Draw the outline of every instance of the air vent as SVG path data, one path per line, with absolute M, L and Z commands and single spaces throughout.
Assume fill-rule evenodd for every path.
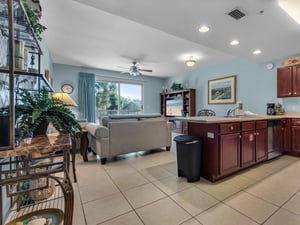
M 228 12 L 227 14 L 233 18 L 237 20 L 238 20 L 245 16 L 246 14 L 244 12 L 237 8 L 234 8 L 234 9 Z

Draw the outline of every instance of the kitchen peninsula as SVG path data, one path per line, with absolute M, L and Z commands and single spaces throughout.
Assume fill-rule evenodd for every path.
M 275 116 L 266 116 L 262 115 L 252 116 L 230 117 L 178 117 L 175 119 L 188 122 L 188 135 L 202 137 L 203 143 L 201 169 L 201 176 L 213 182 L 245 169 L 258 164 L 274 157 L 274 152 L 277 156 L 283 153 L 300 156 L 300 113 L 286 113 L 285 115 Z

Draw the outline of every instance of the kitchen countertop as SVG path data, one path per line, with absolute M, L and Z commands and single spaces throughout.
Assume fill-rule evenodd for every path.
M 171 119 L 173 120 L 177 120 L 189 122 L 200 123 L 219 123 L 238 122 L 248 121 L 259 120 L 272 120 L 277 119 L 296 118 L 300 118 L 300 113 L 298 112 L 287 112 L 283 115 L 261 115 L 234 117 L 217 116 L 213 116 L 187 117 L 175 117 Z

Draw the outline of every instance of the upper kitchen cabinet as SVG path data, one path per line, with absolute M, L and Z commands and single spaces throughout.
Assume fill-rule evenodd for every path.
M 278 68 L 277 71 L 277 97 L 299 97 L 300 95 L 300 64 L 298 65 L 290 66 Z

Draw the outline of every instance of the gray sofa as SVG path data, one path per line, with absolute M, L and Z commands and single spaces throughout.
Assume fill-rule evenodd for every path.
M 152 115 L 129 115 L 127 116 L 114 116 L 102 118 L 100 125 L 91 123 L 86 124 L 85 128 L 88 132 L 90 137 L 90 146 L 95 153 L 101 158 L 101 163 L 105 164 L 107 158 L 127 153 L 166 147 L 166 150 L 170 150 L 172 141 L 171 134 L 173 124 L 167 121 L 164 117 Z

